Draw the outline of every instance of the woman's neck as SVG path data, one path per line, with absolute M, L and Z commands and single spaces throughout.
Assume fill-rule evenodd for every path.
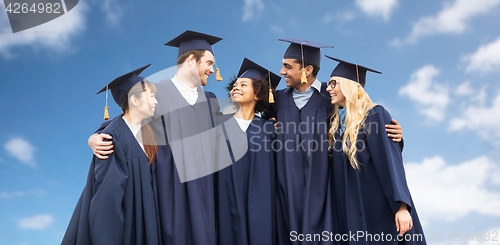
M 252 120 L 255 115 L 254 108 L 255 110 L 255 105 L 251 105 L 245 104 L 242 105 L 240 104 L 238 109 L 236 113 L 234 115 L 235 118 L 239 119 L 248 120 Z
M 124 114 L 124 118 L 129 122 L 134 125 L 141 125 L 143 119 L 135 113 L 129 110 Z

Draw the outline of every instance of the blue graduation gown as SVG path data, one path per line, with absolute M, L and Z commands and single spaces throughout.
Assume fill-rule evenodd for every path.
M 218 172 L 218 204 L 219 244 L 224 245 L 267 245 L 276 244 L 274 202 L 275 196 L 274 189 L 275 183 L 274 154 L 270 147 L 274 137 L 274 127 L 272 122 L 255 116 L 251 122 L 246 132 L 248 147 L 246 154 L 232 165 Z M 228 134 L 245 134 L 234 119 L 226 123 L 233 123 L 224 128 Z M 240 132 L 230 132 L 235 129 Z
M 199 131 L 191 130 L 186 133 L 202 132 L 215 125 L 212 114 L 220 114 L 220 109 L 214 94 L 199 88 L 199 97 L 196 103 L 192 106 L 187 103 L 170 79 L 166 79 L 155 83 L 157 90 L 156 97 L 158 101 L 154 118 L 150 124 L 156 136 L 158 150 L 156 159 L 157 167 L 156 171 L 158 191 L 158 197 L 163 244 L 209 245 L 217 244 L 215 197 L 215 179 L 213 174 L 187 182 L 181 183 L 168 138 L 169 133 L 178 136 L 182 126 L 189 128 L 199 127 Z M 169 119 L 183 122 L 172 132 L 168 132 L 172 127 Z M 184 118 L 171 118 L 176 113 L 182 113 Z M 108 124 L 104 122 L 96 133 L 100 132 Z M 173 108 L 173 104 L 180 106 Z
M 87 182 L 75 209 L 62 242 L 61 245 L 110 245 L 114 244 L 121 245 L 139 245 L 143 244 L 154 245 L 161 244 L 161 232 L 157 199 L 156 180 L 156 163 L 154 162 L 149 166 L 149 160 L 138 143 L 131 131 L 121 117 L 115 120 L 106 127 L 102 132 L 113 136 L 114 146 L 114 152 L 108 156 L 108 159 L 101 160 L 94 156 L 89 171 Z
M 298 234 L 320 234 L 324 231 L 332 231 L 332 210 L 329 171 L 330 165 L 328 158 L 328 149 L 329 145 L 327 133 L 329 116 L 332 110 L 330 96 L 326 90 L 327 84 L 321 82 L 321 92 L 315 90 L 305 106 L 299 110 L 293 99 L 292 89 L 276 90 L 275 95 L 275 102 L 269 112 L 265 114 L 264 118 L 276 117 L 278 125 L 276 142 L 273 147 L 276 151 L 276 203 L 278 244 L 292 244 L 290 232 L 294 231 Z M 321 240 L 307 244 L 322 244 Z
M 426 244 L 422 228 L 407 185 L 400 146 L 387 137 L 384 125 L 391 122 L 391 116 L 382 106 L 378 105 L 371 109 L 365 123 L 371 131 L 360 130 L 357 142 L 357 158 L 360 163 L 360 170 L 355 170 L 350 164 L 348 157 L 343 153 L 339 131 L 335 135 L 337 139 L 332 152 L 333 187 L 335 199 L 334 205 L 336 209 L 334 220 L 340 225 L 338 233 L 343 234 L 355 233 L 359 231 L 367 231 L 370 235 L 381 234 L 391 234 L 393 241 L 398 237 L 395 222 L 395 214 L 399 209 L 402 201 L 407 204 L 413 221 L 413 228 L 404 235 L 422 234 L 422 240 L 417 242 L 417 238 L 411 241 L 402 242 L 392 241 L 380 241 L 377 243 L 389 244 Z M 356 242 L 352 241 L 348 244 L 373 244 L 378 242 L 374 240 L 370 241 L 365 237 Z
M 185 244 L 216 245 L 217 239 L 215 208 L 215 189 L 214 175 L 209 175 L 190 181 L 181 183 L 174 159 L 173 153 L 167 139 L 169 133 L 177 133 L 182 130 L 174 132 L 169 132 L 169 118 L 164 117 L 178 108 L 170 108 L 173 102 L 184 103 L 186 106 L 180 106 L 186 118 L 171 119 L 184 123 L 178 127 L 185 126 L 189 128 L 200 127 L 200 131 L 206 130 L 206 127 L 214 127 L 214 122 L 211 114 L 219 112 L 218 103 L 214 103 L 215 95 L 209 92 L 204 92 L 200 87 L 198 100 L 193 107 L 188 104 L 174 85 L 171 80 L 167 79 L 156 83 L 158 104 L 155 114 L 159 116 L 152 123 L 156 135 L 164 135 L 163 142 L 158 146 L 157 165 L 158 191 L 163 239 L 165 244 Z M 205 97 L 209 103 L 197 103 Z

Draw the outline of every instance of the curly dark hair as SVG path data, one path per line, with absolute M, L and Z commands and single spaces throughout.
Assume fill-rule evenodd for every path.
M 252 80 L 252 84 L 254 91 L 254 92 L 258 99 L 254 110 L 255 113 L 259 113 L 264 112 L 267 110 L 269 103 L 269 82 L 266 80 L 256 77 Z M 229 97 L 230 97 L 230 93 L 235 83 L 238 78 L 235 76 L 233 76 L 227 86 L 226 89 L 229 93 Z

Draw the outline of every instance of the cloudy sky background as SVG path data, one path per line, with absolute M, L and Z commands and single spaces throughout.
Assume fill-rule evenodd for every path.
M 496 244 L 500 242 L 470 241 L 469 234 L 490 231 L 490 240 L 500 232 L 500 159 L 500 85 L 498 81 L 500 70 L 500 0 L 450 0 L 436 1 L 366 0 L 346 1 L 314 0 L 305 2 L 300 0 L 188 1 L 151 1 L 85 0 L 61 17 L 40 26 L 12 34 L 3 3 L 0 8 L 0 116 L 0 244 L 13 245 L 57 244 L 61 241 L 76 203 L 85 183 L 91 156 L 87 143 L 88 136 L 101 124 L 105 97 L 95 93 L 117 76 L 147 64 L 153 63 L 143 74 L 147 76 L 160 72 L 153 78 L 171 78 L 172 70 L 162 71 L 176 64 L 177 49 L 162 45 L 187 29 L 213 34 L 225 39 L 214 46 L 218 65 L 225 80 L 218 83 L 212 75 L 206 90 L 215 92 L 218 97 L 228 97 L 223 87 L 238 70 L 243 58 L 247 57 L 279 74 L 282 56 L 288 45 L 276 39 L 287 37 L 298 37 L 336 46 L 332 49 L 324 49 L 322 53 L 364 65 L 383 72 L 383 75 L 369 74 L 365 88 L 375 102 L 384 105 L 404 128 L 405 148 L 403 153 L 410 190 L 430 244 Z M 318 78 L 325 82 L 337 63 L 323 58 Z M 461 231 L 469 240 L 452 242 L 445 239 L 446 232 L 459 241 Z M 117 105 L 110 105 L 110 115 L 116 115 L 120 111 Z

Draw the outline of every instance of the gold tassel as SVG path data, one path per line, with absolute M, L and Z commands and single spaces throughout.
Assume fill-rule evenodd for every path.
M 302 84 L 307 84 L 307 81 L 306 72 L 305 68 L 302 68 L 301 83 Z
M 269 90 L 269 103 L 275 103 L 272 89 L 271 87 Z
M 106 105 L 105 107 L 104 120 L 108 120 L 109 118 L 108 108 Z
M 363 98 L 363 92 L 362 87 L 359 83 L 357 84 L 358 90 L 358 100 L 364 99 Z
M 275 103 L 273 93 L 271 79 L 271 75 L 269 70 L 268 71 L 269 90 L 269 103 Z
M 218 81 L 222 81 L 223 79 L 220 74 L 219 69 L 220 68 L 216 68 L 216 80 Z
M 302 63 L 302 67 L 301 72 L 302 70 L 301 79 L 301 84 L 307 84 L 307 80 L 305 67 L 304 63 L 303 48 L 303 44 L 306 43 L 307 43 L 307 41 L 302 43 L 301 44 L 301 49 Z

